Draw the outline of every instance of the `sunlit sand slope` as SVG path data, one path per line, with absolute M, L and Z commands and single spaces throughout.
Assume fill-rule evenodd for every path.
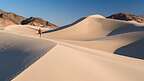
M 7 32 L 15 33 L 21 35 L 34 36 L 39 36 L 38 31 L 39 27 L 27 25 L 13 25 L 11 26 L 6 27 L 3 29 Z M 42 32 L 49 30 L 49 28 L 41 28 Z
M 46 54 L 39 60 L 32 65 L 17 77 L 12 81 L 144 81 L 144 76 L 143 78 L 144 72 L 144 61 L 130 58 L 119 56 L 113 54 L 109 54 L 105 52 L 93 50 L 88 49 L 71 45 L 63 44 L 59 44 Z

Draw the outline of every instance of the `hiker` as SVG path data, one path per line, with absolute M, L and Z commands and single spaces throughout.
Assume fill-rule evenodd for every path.
M 38 34 L 40 35 L 41 38 L 42 32 L 41 28 L 40 27 L 38 30 Z

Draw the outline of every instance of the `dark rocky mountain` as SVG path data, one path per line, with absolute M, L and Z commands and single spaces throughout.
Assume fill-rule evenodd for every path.
M 41 18 L 32 17 L 28 18 L 21 16 L 11 12 L 7 12 L 0 9 L 0 26 L 4 26 L 3 27 L 11 25 L 30 25 L 42 27 L 54 28 L 58 27 L 57 26 Z
M 57 26 L 41 18 L 31 17 L 29 18 L 24 19 L 21 23 L 23 25 L 31 25 L 35 26 L 46 27 L 53 28 L 57 27 Z
M 121 20 L 130 21 L 135 21 L 139 23 L 144 23 L 144 17 L 143 16 L 139 16 L 128 13 L 117 13 L 112 15 L 107 17 L 108 18 Z
M 16 13 L 6 12 L 2 10 L 0 10 L 0 26 L 8 26 L 9 25 L 20 24 L 20 23 L 25 17 L 20 16 L 15 14 Z

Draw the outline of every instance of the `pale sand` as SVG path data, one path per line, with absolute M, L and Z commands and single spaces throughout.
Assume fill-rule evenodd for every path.
M 1 37 L 0 46 L 0 64 L 1 62 L 0 71 L 0 81 L 8 81 L 14 79 L 11 81 L 144 81 L 144 61 L 139 59 L 129 58 L 131 57 L 120 56 L 109 52 L 112 52 L 120 47 L 125 45 L 130 44 L 143 38 L 143 32 L 140 32 L 144 26 L 130 22 L 118 21 L 120 20 L 107 19 L 97 16 L 90 16 L 82 21 L 70 27 L 57 31 L 50 33 L 45 34 L 42 36 L 47 38 L 38 38 L 36 32 L 38 30 L 32 27 L 20 26 L 13 26 L 5 28 L 4 31 L 0 30 L 0 39 Z M 26 67 L 31 66 L 28 68 Z M 20 74 L 18 73 L 23 72 Z
M 61 41 L 66 42 L 72 44 L 73 44 L 84 47 L 93 49 L 98 50 L 100 50 L 110 52 L 112 53 L 117 49 L 123 46 L 125 46 L 134 42 L 143 38 L 144 38 L 144 31 L 140 31 L 142 32 L 133 32 L 122 34 L 111 36 L 109 36 L 105 37 L 96 39 L 89 41 L 79 41 L 65 40 L 58 40 Z
M 116 55 L 102 51 L 94 50 L 87 48 L 82 47 L 73 45 L 74 44 L 69 44 L 57 41 L 41 38 L 42 39 L 37 38 L 21 36 L 13 34 L 7 33 L 5 31 L 1 31 L 0 34 L 1 38 L 4 38 L 0 42 L 1 47 L 0 54 L 2 54 L 1 57 L 4 61 L 1 61 L 4 67 L 0 67 L 1 75 L 1 81 L 5 81 L 9 78 L 14 77 L 16 78 L 11 81 L 97 81 L 95 80 L 102 81 L 143 81 L 144 79 L 143 77 L 144 73 L 144 61 L 142 60 L 135 59 L 122 56 Z M 25 71 L 24 71 L 16 77 L 15 76 L 24 69 L 26 69 Z M 32 63 L 41 56 L 43 56 L 33 64 Z M 7 61 L 8 59 L 12 59 L 12 61 Z M 7 67 L 7 63 L 8 64 L 10 63 L 9 67 Z M 26 68 L 30 65 L 32 65 L 27 69 Z M 19 58 L 17 59 L 14 58 Z
M 143 78 L 144 72 L 144 61 L 142 60 L 134 59 L 126 57 L 118 56 L 113 54 L 109 54 L 105 52 L 96 50 L 92 50 L 67 44 L 61 43 L 56 46 L 44 56 L 39 60 L 32 65 L 26 70 L 13 80 L 11 81 L 144 81 L 144 76 Z
M 22 35 L 25 35 L 28 36 L 26 35 L 31 36 L 39 36 L 38 31 L 38 30 L 40 27 L 33 26 L 27 25 L 10 25 L 12 26 L 8 26 L 3 29 L 6 31 L 12 33 L 14 33 Z M 49 30 L 51 29 L 49 28 L 41 28 L 42 32 Z
M 74 40 L 82 41 L 89 40 L 93 40 L 97 38 L 104 37 L 108 35 L 114 35 L 123 33 L 132 32 L 140 31 L 144 31 L 144 25 L 141 25 L 134 23 L 124 21 L 109 19 L 102 18 L 100 17 L 90 16 L 76 24 L 71 26 L 57 31 L 44 34 L 44 37 L 53 39 L 57 39 Z

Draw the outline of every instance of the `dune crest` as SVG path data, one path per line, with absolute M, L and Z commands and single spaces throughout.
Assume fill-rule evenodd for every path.
M 105 19 L 105 17 L 101 15 L 97 14 L 96 15 L 92 15 L 88 17 L 100 18 Z
M 74 40 L 83 41 L 87 40 L 91 40 L 102 37 L 114 35 L 125 33 L 131 32 L 144 31 L 144 25 L 139 25 L 131 22 L 116 20 L 112 19 L 108 19 L 99 17 L 92 16 L 88 16 L 88 17 L 78 23 L 75 24 L 69 27 L 66 27 L 62 29 L 57 31 L 44 33 L 44 36 L 48 38 L 57 39 Z

